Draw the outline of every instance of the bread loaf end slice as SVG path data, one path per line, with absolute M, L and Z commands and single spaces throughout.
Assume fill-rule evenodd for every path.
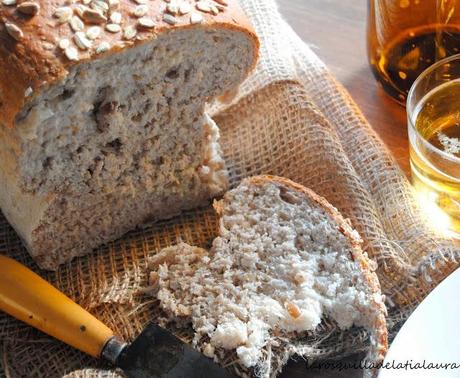
M 387 348 L 386 310 L 373 264 L 362 250 L 360 236 L 333 206 L 310 190 L 287 179 L 271 176 L 259 176 L 244 180 L 237 188 L 228 192 L 221 201 L 215 203 L 215 208 L 220 217 L 220 233 L 209 251 L 184 244 L 164 249 L 150 260 L 151 280 L 158 299 L 171 320 L 178 322 L 191 322 L 195 332 L 194 344 L 207 355 L 220 360 L 223 350 L 235 350 L 241 364 L 262 376 L 276 373 L 270 368 L 269 351 L 277 346 L 302 345 L 302 337 L 318 332 L 318 326 L 326 319 L 335 323 L 338 329 L 346 330 L 353 326 L 363 327 L 369 331 L 371 345 L 368 360 L 376 363 L 382 361 Z M 370 376 L 373 371 L 365 371 Z

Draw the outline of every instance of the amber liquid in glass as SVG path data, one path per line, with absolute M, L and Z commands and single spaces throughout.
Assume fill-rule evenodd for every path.
M 459 237 L 460 233 L 460 78 L 442 85 L 429 92 L 421 102 L 414 113 L 414 117 L 416 132 L 410 128 L 410 147 L 412 174 L 414 184 L 418 192 L 423 194 L 427 200 L 434 202 L 447 216 L 446 220 L 452 236 Z
M 460 53 L 460 29 L 452 27 L 448 29 L 444 27 L 434 25 L 421 27 L 407 31 L 402 34 L 389 43 L 382 51 L 376 52 L 376 56 L 372 57 L 371 62 L 371 66 L 375 76 L 381 83 L 386 91 L 395 99 L 401 103 L 405 103 L 410 88 L 415 80 L 424 70 L 437 61 L 447 56 Z

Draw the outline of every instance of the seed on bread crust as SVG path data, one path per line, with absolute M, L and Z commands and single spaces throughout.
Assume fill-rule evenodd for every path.
M 74 39 L 76 44 L 80 49 L 85 50 L 91 48 L 92 44 L 92 43 L 86 36 L 84 32 L 77 32 L 76 34 L 75 32 Z
M 50 51 L 55 49 L 55 45 L 52 43 L 45 41 L 42 42 L 42 47 L 46 50 Z
M 172 2 L 168 4 L 166 8 L 166 12 L 167 12 L 173 15 L 177 15 L 179 12 L 179 5 L 177 3 L 173 2 Z
M 191 14 L 190 20 L 191 24 L 199 24 L 203 22 L 204 20 L 203 16 L 199 13 L 194 12 L 194 13 Z
M 94 40 L 98 38 L 101 32 L 101 28 L 98 26 L 93 26 L 89 28 L 88 29 L 86 32 L 86 37 L 90 39 L 90 40 Z
M 112 24 L 107 24 L 105 28 L 108 31 L 112 33 L 117 33 L 121 31 L 121 28 L 119 24 L 115 24 L 111 23 Z
M 198 1 L 196 4 L 196 8 L 202 12 L 211 13 L 211 6 L 208 2 L 204 1 Z
M 78 52 L 76 48 L 72 46 L 69 47 L 65 49 L 65 54 L 68 60 L 69 59 L 71 61 L 76 61 L 79 59 L 78 56 Z
M 110 20 L 111 22 L 116 24 L 120 24 L 122 20 L 122 14 L 119 12 L 113 12 L 110 16 Z
M 21 29 L 16 25 L 12 23 L 6 22 L 5 25 L 6 30 L 9 35 L 14 39 L 17 41 L 20 41 L 24 36 L 24 35 Z
M 136 6 L 136 7 L 133 12 L 134 16 L 137 17 L 142 17 L 146 15 L 149 9 L 147 5 L 143 4 Z
M 180 15 L 184 15 L 190 13 L 192 9 L 191 5 L 188 3 L 183 2 L 179 7 L 179 13 Z
M 70 41 L 69 40 L 64 38 L 65 39 L 61 39 L 58 44 L 59 48 L 61 48 L 63 50 L 67 49 L 70 45 Z
M 32 16 L 34 16 L 38 14 L 40 10 L 40 8 L 39 4 L 30 1 L 26 1 L 18 5 L 16 9 L 21 13 L 25 15 Z
M 144 28 L 150 29 L 155 27 L 156 26 L 155 22 L 151 19 L 146 17 L 143 17 L 139 19 L 139 25 Z
M 86 22 L 99 24 L 107 21 L 107 17 L 99 10 L 91 9 L 85 9 L 82 14 L 82 17 Z
M 129 26 L 125 28 L 123 34 L 124 38 L 129 40 L 134 38 L 137 34 L 137 32 L 136 28 L 132 26 Z
M 163 15 L 163 21 L 171 25 L 174 25 L 178 23 L 177 18 L 176 18 L 172 15 L 167 13 Z
M 102 42 L 96 49 L 96 53 L 99 54 L 103 53 L 109 50 L 110 48 L 110 46 L 108 42 Z
M 68 7 L 61 7 L 56 9 L 53 15 L 55 17 L 59 19 L 57 20 L 61 23 L 65 23 L 68 22 L 71 18 L 73 14 L 73 12 L 72 8 Z
M 105 13 L 109 10 L 109 6 L 105 1 L 97 0 L 93 0 L 91 3 L 90 7 L 95 10 L 100 12 Z
M 70 18 L 70 26 L 71 28 L 74 32 L 83 31 L 85 26 L 82 20 L 77 16 L 74 16 Z

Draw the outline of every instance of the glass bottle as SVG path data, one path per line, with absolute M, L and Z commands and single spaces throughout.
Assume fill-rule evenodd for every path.
M 409 90 L 413 82 L 424 70 L 435 62 L 443 58 L 460 52 L 460 0 L 368 0 L 368 26 L 367 37 L 369 62 L 375 77 L 379 80 L 386 92 L 390 94 L 399 103 L 404 104 Z

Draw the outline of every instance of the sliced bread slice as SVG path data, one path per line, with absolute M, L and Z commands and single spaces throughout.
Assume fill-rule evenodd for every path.
M 271 347 L 288 340 L 293 342 L 314 331 L 326 317 L 343 330 L 354 326 L 363 327 L 369 330 L 371 345 L 367 361 L 377 362 L 382 361 L 387 348 L 386 311 L 373 263 L 361 249 L 361 240 L 358 234 L 333 206 L 312 191 L 287 179 L 271 176 L 259 176 L 244 180 L 237 188 L 228 192 L 221 201 L 215 203 L 215 208 L 220 217 L 220 236 L 215 239 L 210 251 L 184 244 L 166 248 L 152 258 L 150 263 L 152 285 L 156 288 L 155 294 L 171 320 L 191 322 L 195 332 L 194 344 L 209 356 L 218 358 L 214 351 L 221 349 L 235 350 L 241 364 L 262 376 L 272 375 L 266 360 Z

